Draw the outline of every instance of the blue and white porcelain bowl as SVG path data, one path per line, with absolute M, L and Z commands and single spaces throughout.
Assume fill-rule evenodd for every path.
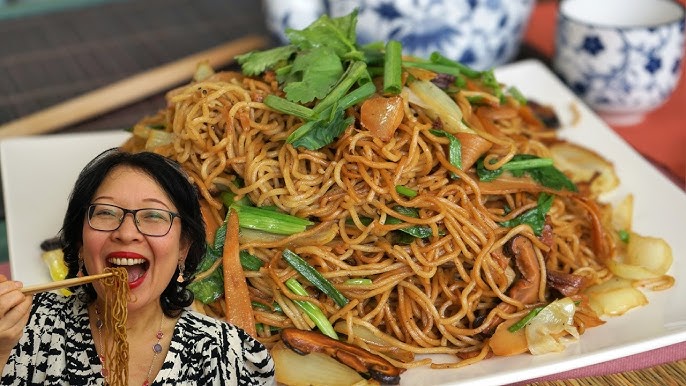
M 336 17 L 345 15 L 358 8 L 357 38 L 361 44 L 377 41 L 399 40 L 403 42 L 403 54 L 427 57 L 435 50 L 448 57 L 480 70 L 492 68 L 512 60 L 518 52 L 535 0 L 310 0 L 264 0 L 268 27 L 282 39 L 284 27 L 301 28 L 318 17 L 311 12 L 303 12 L 306 6 L 310 9 Z
M 552 65 L 564 82 L 608 123 L 619 126 L 639 123 L 647 113 L 662 105 L 669 97 L 678 83 L 684 54 L 684 38 L 685 12 L 683 6 L 671 0 L 561 0 L 557 25 L 556 50 Z

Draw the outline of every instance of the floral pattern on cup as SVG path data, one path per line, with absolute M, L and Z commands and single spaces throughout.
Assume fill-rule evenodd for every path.
M 285 42 L 285 37 L 282 32 L 286 27 L 296 28 L 295 24 L 303 25 L 316 19 L 315 11 L 328 14 L 333 17 L 343 16 L 358 8 L 357 38 L 360 44 L 379 41 L 397 40 L 403 42 L 403 53 L 425 58 L 435 51 L 477 69 L 486 69 L 500 65 L 513 59 L 518 52 L 523 34 L 536 0 L 320 0 L 266 0 L 265 9 L 269 28 Z
M 577 15 L 565 15 L 563 0 L 557 26 L 556 50 L 552 66 L 564 82 L 591 107 L 610 123 L 621 125 L 638 123 L 645 113 L 658 107 L 668 99 L 678 83 L 684 52 L 684 10 L 678 3 L 662 1 L 672 16 L 669 22 L 634 25 L 628 22 L 614 26 L 582 21 Z M 661 1 L 649 0 L 630 0 L 636 3 L 645 3 L 645 7 L 654 7 Z M 624 2 L 615 0 L 604 5 L 615 4 L 619 7 L 626 6 Z

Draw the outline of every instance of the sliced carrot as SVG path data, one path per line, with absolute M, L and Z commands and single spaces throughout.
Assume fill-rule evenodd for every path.
M 212 211 L 214 210 L 206 200 L 200 198 L 200 207 L 202 216 L 205 223 L 206 237 L 206 242 L 211 245 L 214 245 L 214 239 L 216 232 L 219 227 L 219 223 L 218 223 L 213 215 Z
M 257 337 L 254 318 L 247 284 L 240 261 L 239 252 L 239 221 L 237 212 L 231 209 L 228 218 L 226 239 L 224 244 L 222 260 L 224 280 L 225 316 L 226 321 L 235 325 L 241 328 L 253 337 Z

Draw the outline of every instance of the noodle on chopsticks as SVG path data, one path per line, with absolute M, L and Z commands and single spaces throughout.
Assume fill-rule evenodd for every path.
M 104 299 L 103 322 L 102 328 L 105 332 L 104 336 L 111 337 L 103 341 L 104 351 L 104 367 L 107 371 L 106 376 L 107 384 L 113 386 L 123 386 L 128 385 L 129 361 L 129 347 L 127 337 L 126 323 L 128 312 L 129 289 L 128 282 L 128 274 L 125 268 L 108 268 L 104 272 L 113 272 L 112 276 L 101 279 L 101 283 L 104 289 L 105 298 Z
M 189 174 L 220 225 L 227 214 L 220 193 L 230 191 L 237 199 L 246 198 L 257 207 L 268 207 L 315 222 L 307 230 L 289 236 L 273 235 L 241 228 L 240 250 L 258 258 L 263 265 L 257 270 L 245 271 L 258 326 L 258 339 L 269 346 L 279 342 L 279 328 L 314 329 L 313 321 L 300 312 L 295 303 L 306 300 L 318 307 L 348 342 L 369 348 L 404 368 L 427 364 L 427 360 L 415 360 L 414 354 L 452 354 L 462 359 L 454 364 L 433 364 L 438 368 L 464 365 L 489 357 L 488 337 L 502 320 L 520 319 L 533 307 L 550 303 L 552 290 L 570 294 L 577 304 L 578 316 L 575 323 L 581 330 L 601 323 L 579 290 L 613 277 L 603 262 L 615 255 L 617 239 L 610 233 L 604 219 L 607 208 L 582 186 L 578 191 L 548 188 L 526 177 L 503 176 L 484 182 L 474 172 L 481 164 L 487 171 L 497 169 L 521 154 L 551 158 L 550 145 L 558 141 L 555 132 L 543 126 L 532 106 L 507 95 L 503 103 L 494 103 L 490 90 L 477 80 L 470 80 L 465 89 L 456 94 L 455 101 L 470 132 L 453 133 L 462 144 L 462 169 L 454 166 L 449 149 L 451 144 L 440 119 L 433 118 L 406 86 L 401 94 L 402 121 L 387 141 L 361 126 L 363 112 L 358 104 L 346 112 L 356 120 L 331 144 L 314 151 L 285 143 L 288 136 L 305 123 L 299 118 L 276 111 L 263 103 L 268 94 L 283 95 L 272 72 L 260 78 L 224 71 L 168 92 L 167 108 L 138 122 L 124 148 L 133 151 L 151 150 L 178 161 Z M 286 283 L 299 275 L 282 257 L 285 249 L 293 250 L 351 301 L 342 307 L 304 280 L 299 280 L 311 296 L 295 295 Z M 539 234 L 513 220 L 538 208 L 547 197 L 550 208 L 544 215 Z M 222 318 L 223 302 L 203 306 L 209 314 Z M 403 231 L 411 228 L 424 233 L 422 237 L 411 237 Z M 161 142 L 152 141 L 148 135 L 164 137 Z

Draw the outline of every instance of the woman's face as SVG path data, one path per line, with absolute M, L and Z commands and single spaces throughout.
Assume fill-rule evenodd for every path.
M 181 220 L 174 217 L 170 231 L 166 235 L 157 237 L 144 235 L 137 230 L 132 214 L 126 214 L 122 224 L 115 231 L 100 231 L 92 229 L 85 217 L 83 227 L 83 243 L 80 253 L 89 274 L 101 273 L 106 267 L 124 267 L 128 270 L 131 298 L 128 311 L 134 311 L 150 304 L 159 304 L 159 297 L 170 281 L 180 260 L 184 260 L 189 247 L 181 239 Z M 119 166 L 110 171 L 94 194 L 91 203 L 109 204 L 128 209 L 154 208 L 176 212 L 176 208 L 160 186 L 144 172 L 127 166 Z M 102 287 L 96 282 L 94 286 L 100 298 L 103 299 Z

